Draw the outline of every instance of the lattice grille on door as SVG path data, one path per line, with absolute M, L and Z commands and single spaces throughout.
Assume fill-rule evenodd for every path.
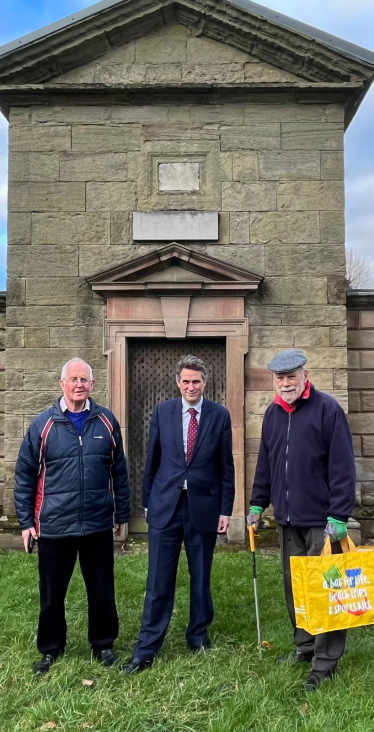
M 143 515 L 142 507 L 142 484 L 151 415 L 156 403 L 176 397 L 180 394 L 175 381 L 175 368 L 177 363 L 184 354 L 191 353 L 204 360 L 208 369 L 208 380 L 205 392 L 206 397 L 224 405 L 226 398 L 226 372 L 225 339 L 189 339 L 185 340 L 153 339 L 130 339 L 128 341 L 129 411 L 129 436 L 128 443 L 129 465 L 129 474 L 131 486 L 131 514 L 133 518 Z

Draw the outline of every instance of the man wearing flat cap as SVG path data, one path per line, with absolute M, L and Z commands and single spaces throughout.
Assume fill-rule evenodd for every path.
M 280 541 L 286 601 L 294 633 L 295 651 L 278 659 L 277 664 L 308 662 L 312 664 L 311 671 L 305 683 L 305 689 L 315 690 L 325 678 L 332 676 L 344 651 L 347 631 L 334 631 L 314 636 L 296 627 L 290 568 L 290 556 L 315 556 L 320 554 L 327 537 L 331 538 L 333 553 L 341 552 L 339 541 L 347 535 L 347 523 L 355 505 L 355 470 L 352 440 L 344 411 L 333 397 L 315 389 L 308 379 L 305 354 L 299 350 L 287 350 L 275 355 L 267 366 L 275 375 L 276 393 L 274 401 L 265 412 L 259 453 L 253 487 L 248 523 L 257 526 L 265 509 L 272 503 Z

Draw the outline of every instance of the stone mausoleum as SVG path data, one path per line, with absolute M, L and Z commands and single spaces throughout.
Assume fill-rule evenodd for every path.
M 263 413 L 273 396 L 272 376 L 265 366 L 276 350 L 294 347 L 305 349 L 314 385 L 334 395 L 347 410 L 347 354 L 352 368 L 351 420 L 359 471 L 357 515 L 368 537 L 374 535 L 374 337 L 373 295 L 350 296 L 350 350 L 348 354 L 344 243 L 344 133 L 374 77 L 374 53 L 245 0 L 107 0 L 0 48 L 0 109 L 9 121 L 9 174 L 8 285 L 6 300 L 5 480 L 2 499 L 4 515 L 13 516 L 14 464 L 22 437 L 34 415 L 52 403 L 59 391 L 59 368 L 75 354 L 92 364 L 97 382 L 96 399 L 111 406 L 122 426 L 133 491 L 130 532 L 145 531 L 141 497 L 141 483 L 150 414 L 156 402 L 176 395 L 173 366 L 183 353 L 191 352 L 205 359 L 209 368 L 208 396 L 228 406 L 232 416 L 236 475 L 236 498 L 229 539 L 245 540 L 245 517 L 257 454 Z

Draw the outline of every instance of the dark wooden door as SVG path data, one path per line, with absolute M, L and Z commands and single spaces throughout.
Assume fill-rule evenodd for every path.
M 142 482 L 148 439 L 150 418 L 155 405 L 159 402 L 176 397 L 180 394 L 175 379 L 175 371 L 176 365 L 182 356 L 191 353 L 203 359 L 208 369 L 208 379 L 205 394 L 208 398 L 224 405 L 226 398 L 226 371 L 225 338 L 217 338 L 178 340 L 151 338 L 146 339 L 128 339 L 129 408 L 129 437 L 128 441 L 129 473 L 131 488 L 131 513 L 130 532 L 145 531 L 142 506 Z

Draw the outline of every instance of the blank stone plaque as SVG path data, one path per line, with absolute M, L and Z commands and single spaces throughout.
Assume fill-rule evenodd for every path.
M 190 162 L 178 163 L 159 163 L 159 191 L 179 191 L 183 192 L 198 191 L 200 188 L 199 163 L 188 163 Z

